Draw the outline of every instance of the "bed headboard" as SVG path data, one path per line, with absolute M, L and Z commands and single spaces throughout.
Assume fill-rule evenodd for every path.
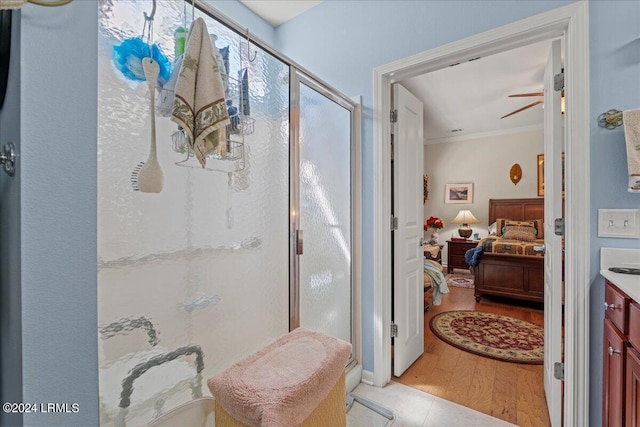
M 530 198 L 526 199 L 489 199 L 489 225 L 496 221 L 496 219 L 501 218 L 516 220 L 531 220 L 544 218 L 544 198 Z

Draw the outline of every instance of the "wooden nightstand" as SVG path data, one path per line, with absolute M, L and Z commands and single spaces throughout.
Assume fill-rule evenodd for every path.
M 468 270 L 469 266 L 466 262 L 464 256 L 466 251 L 470 249 L 474 248 L 478 245 L 478 241 L 453 241 L 447 240 L 448 248 L 448 253 L 447 272 L 452 273 L 453 269 L 456 268 Z

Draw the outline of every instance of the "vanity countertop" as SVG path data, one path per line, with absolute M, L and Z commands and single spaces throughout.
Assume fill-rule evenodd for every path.
M 601 267 L 600 274 L 619 288 L 635 301 L 640 302 L 640 275 L 615 273 L 607 269 L 611 267 L 623 267 L 640 268 L 640 249 L 601 248 Z

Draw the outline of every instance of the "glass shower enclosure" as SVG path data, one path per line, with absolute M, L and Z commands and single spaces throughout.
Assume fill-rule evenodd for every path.
M 148 157 L 150 147 L 150 96 L 147 82 L 130 80 L 114 65 L 113 48 L 140 35 L 153 4 L 150 0 L 100 1 L 98 48 L 98 266 L 99 389 L 101 426 L 144 425 L 170 410 L 208 393 L 206 379 L 297 327 L 307 327 L 353 343 L 353 166 L 353 102 L 304 73 L 279 53 L 250 39 L 236 26 L 222 20 L 211 7 L 197 0 L 195 9 L 179 0 L 156 1 L 154 41 L 174 66 L 179 53 L 174 50 L 176 34 L 198 17 L 202 17 L 224 64 L 230 86 L 226 97 L 230 112 L 240 115 L 241 156 L 201 167 L 186 152 L 175 123 L 156 106 L 157 157 L 164 176 L 163 189 L 156 194 L 134 191 L 131 180 L 137 165 Z M 168 94 L 159 89 L 156 100 Z
M 354 103 L 297 70 L 291 70 L 292 111 L 300 112 L 292 121 L 292 148 L 296 154 L 292 158 L 293 171 L 292 204 L 292 231 L 293 241 L 291 253 L 292 260 L 291 293 L 298 296 L 298 300 L 293 302 L 291 310 L 293 327 L 300 326 L 319 331 L 353 343 L 352 232 L 352 180 Z

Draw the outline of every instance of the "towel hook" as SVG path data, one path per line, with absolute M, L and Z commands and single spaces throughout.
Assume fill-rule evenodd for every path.
M 3 164 L 3 168 L 6 173 L 10 176 L 14 176 L 15 172 L 15 162 L 16 158 L 15 149 L 15 145 L 11 142 L 7 142 L 3 147 L 3 152 L 0 156 L 0 164 Z
M 623 116 L 622 111 L 612 109 L 598 116 L 598 124 L 600 127 L 604 127 L 608 129 L 613 129 L 619 126 L 623 126 Z
M 144 24 L 142 34 L 142 39 L 145 40 L 145 32 L 146 34 L 146 40 L 149 47 L 149 57 L 153 59 L 153 49 L 152 47 L 154 39 L 153 30 L 153 22 L 156 11 L 156 0 L 152 0 L 152 9 L 150 15 L 143 11 L 144 20 Z
M 255 60 L 257 56 L 257 50 L 254 51 L 254 53 L 253 57 L 251 57 L 250 46 L 251 43 L 250 38 L 250 32 L 248 28 L 246 29 L 247 47 L 247 59 L 249 63 L 253 63 Z

